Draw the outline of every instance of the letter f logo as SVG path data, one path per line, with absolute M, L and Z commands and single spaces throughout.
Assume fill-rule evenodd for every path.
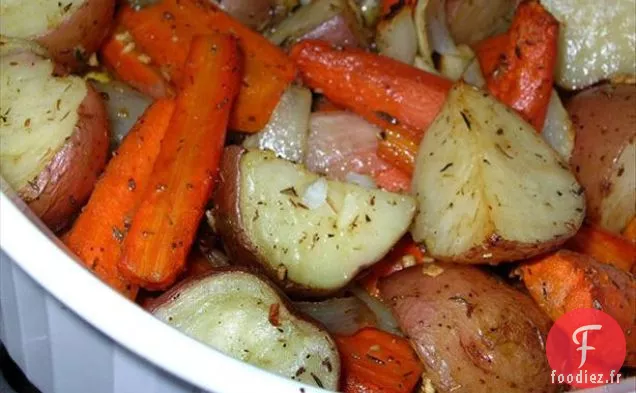
M 573 332 L 572 337 L 573 342 L 578 345 L 582 345 L 575 350 L 581 351 L 581 362 L 578 367 L 579 369 L 585 364 L 586 360 L 586 355 L 588 350 L 595 350 L 596 348 L 587 345 L 588 331 L 593 330 L 601 330 L 602 325 L 586 325 L 580 327 Z M 582 343 L 577 339 L 577 335 L 582 331 Z

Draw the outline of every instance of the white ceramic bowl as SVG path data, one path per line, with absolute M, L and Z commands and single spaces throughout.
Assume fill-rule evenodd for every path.
M 301 393 L 317 393 L 326 391 L 282 378 L 226 356 L 193 340 L 161 322 L 102 283 L 68 255 L 56 237 L 41 223 L 3 182 L 0 198 L 0 338 L 11 356 L 33 384 L 44 393 L 176 393 L 207 391 L 217 393 Z M 626 393 L 636 391 L 633 379 L 622 384 L 598 389 L 586 393 Z

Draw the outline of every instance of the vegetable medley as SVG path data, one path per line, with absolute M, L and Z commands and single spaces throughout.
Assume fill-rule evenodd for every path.
M 557 392 L 564 388 L 552 383 L 544 343 L 552 322 L 577 307 L 601 309 L 618 321 L 627 338 L 626 368 L 636 367 L 636 46 L 635 0 L 605 3 L 570 0 L 218 0 L 70 0 L 58 1 L 6 1 L 1 4 L 0 169 L 3 178 L 88 270 L 122 295 L 142 305 L 162 321 L 224 353 L 300 382 L 349 393 L 474 392 Z

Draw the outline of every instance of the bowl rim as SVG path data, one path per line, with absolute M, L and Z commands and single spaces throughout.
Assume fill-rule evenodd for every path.
M 37 218 L 8 185 L 4 180 L 0 178 L 0 247 L 22 270 L 50 294 L 96 330 L 110 338 L 115 344 L 123 347 L 170 374 L 201 389 L 219 393 L 242 393 L 257 385 L 262 392 L 281 393 L 320 393 L 326 390 L 294 381 L 264 370 L 226 355 L 193 339 L 155 318 L 142 308 L 110 288 L 85 268 L 44 224 Z

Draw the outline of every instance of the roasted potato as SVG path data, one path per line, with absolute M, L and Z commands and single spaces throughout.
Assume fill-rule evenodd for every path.
M 2 20 L 0 24 L 0 35 L 36 41 L 48 50 L 50 56 L 60 64 L 71 69 L 76 69 L 89 59 L 90 55 L 96 51 L 107 33 L 114 14 L 115 0 L 69 0 L 65 1 L 41 0 L 3 0 L 0 6 L 0 16 Z
M 584 186 L 588 209 L 588 218 L 613 232 L 619 233 L 627 224 L 630 218 L 636 214 L 636 85 L 601 85 L 579 93 L 566 103 L 566 108 L 577 131 L 574 151 L 570 162 L 580 183 Z
M 550 370 L 545 353 L 544 343 L 551 324 L 550 320 L 529 297 L 475 267 L 450 264 L 428 264 L 397 272 L 379 283 L 382 297 L 389 303 L 401 329 L 410 340 L 425 366 L 423 378 L 431 381 L 439 393 L 524 392 L 548 393 L 558 391 L 558 386 L 551 383 Z
M 533 128 L 510 109 L 486 93 L 460 82 L 453 87 L 443 108 L 424 136 L 419 149 L 412 186 L 418 202 L 418 212 L 411 230 L 414 240 L 424 243 L 428 254 L 439 260 L 467 263 L 493 263 L 518 260 L 554 249 L 576 233 L 585 216 L 585 203 L 582 189 L 567 165 L 541 138 Z
M 375 189 L 371 190 L 352 184 L 329 180 L 308 171 L 301 166 L 275 157 L 274 153 L 257 150 L 248 151 L 233 145 L 225 150 L 215 202 L 215 226 L 223 240 L 229 256 L 233 261 L 261 268 L 287 292 L 310 295 L 326 295 L 343 287 L 362 269 L 378 261 L 407 230 L 415 210 L 415 202 L 410 196 L 391 193 Z
M 541 0 L 542 5 L 560 22 L 560 32 L 557 67 L 554 81 L 561 87 L 572 90 L 584 88 L 606 78 L 625 78 L 634 79 L 636 72 L 636 14 L 634 10 L 634 1 L 616 1 L 610 5 L 595 1 L 563 0 Z
M 55 65 L 52 61 L 25 51 L 9 54 L 0 58 L 0 139 L 0 172 L 7 182 L 40 218 L 53 230 L 58 230 L 65 226 L 87 199 L 92 191 L 95 182 L 106 162 L 109 143 L 109 131 L 107 115 L 100 97 L 83 79 L 75 76 L 56 77 L 52 75 Z
M 319 39 L 327 41 L 335 45 L 345 46 L 364 47 L 368 46 L 369 34 L 362 24 L 361 18 L 357 13 L 355 8 L 351 6 L 348 0 L 318 0 L 299 8 L 296 12 L 266 33 L 268 39 L 277 45 L 290 46 L 301 39 Z
M 286 377 L 332 390 L 337 390 L 340 377 L 340 357 L 334 341 L 325 330 L 294 311 L 287 299 L 269 281 L 237 268 L 214 271 L 200 278 L 184 282 L 163 295 L 148 307 L 157 318 L 196 339 L 216 349 L 233 357 Z

